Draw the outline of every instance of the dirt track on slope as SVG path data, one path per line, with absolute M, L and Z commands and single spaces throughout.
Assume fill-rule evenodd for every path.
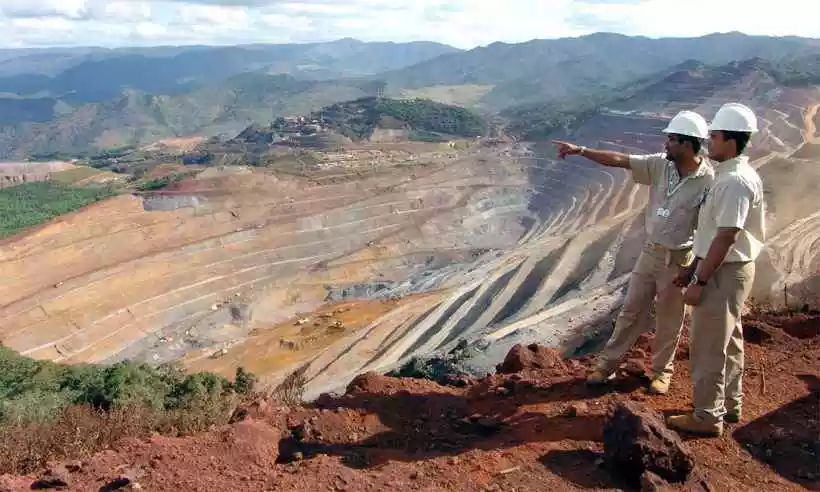
M 820 104 L 816 104 L 809 107 L 806 113 L 804 121 L 805 122 L 804 141 L 808 143 L 820 144 L 820 138 L 817 134 L 815 119 L 820 109 Z

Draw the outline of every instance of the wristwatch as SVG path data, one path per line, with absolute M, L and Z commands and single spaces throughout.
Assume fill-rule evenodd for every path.
M 585 146 L 580 146 L 578 155 L 583 156 L 584 156 L 584 154 L 587 149 Z
M 698 279 L 700 278 L 696 275 L 698 274 L 693 274 L 691 280 L 689 284 L 690 286 L 693 285 L 703 286 L 707 285 L 708 282 L 704 280 Z

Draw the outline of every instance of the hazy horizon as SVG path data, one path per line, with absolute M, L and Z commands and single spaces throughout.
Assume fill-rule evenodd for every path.
M 0 23 L 6 34 L 0 42 L 0 48 L 134 47 L 161 46 L 272 44 L 326 42 L 349 37 L 370 42 L 434 41 L 467 50 L 497 42 L 518 43 L 536 39 L 575 37 L 598 32 L 651 37 L 698 37 L 712 33 L 739 32 L 750 35 L 820 37 L 820 28 L 810 6 L 801 0 L 780 0 L 777 9 L 754 9 L 737 0 L 716 3 L 705 0 L 691 0 L 684 8 L 674 0 L 509 0 L 502 6 L 490 1 L 478 0 L 309 0 L 300 2 L 275 0 L 0 0 Z
M 782 36 L 751 34 L 738 31 L 712 32 L 694 36 L 654 36 L 632 35 L 607 31 L 598 31 L 579 35 L 554 38 L 536 38 L 519 41 L 508 41 L 498 40 L 466 48 L 461 48 L 434 40 L 424 39 L 409 41 L 375 40 L 367 40 L 351 37 L 336 38 L 316 41 L 270 42 L 224 43 L 206 43 L 171 44 L 165 43 L 105 46 L 92 44 L 67 46 L 63 45 L 47 46 L 34 46 L 14 47 L 0 46 L 0 50 L 7 51 L 39 51 L 88 50 L 117 50 L 163 48 L 210 47 L 236 47 L 251 46 L 284 45 L 290 44 L 299 45 L 334 43 L 348 41 L 367 43 L 393 43 L 398 44 L 421 43 L 438 43 L 467 51 L 473 49 L 485 47 L 498 43 L 511 44 L 522 44 L 528 42 L 580 38 L 596 35 L 620 35 L 629 37 L 653 39 L 693 39 L 713 36 L 737 34 L 752 37 L 759 37 L 809 39 L 820 41 L 820 37 L 816 37 L 793 35 Z

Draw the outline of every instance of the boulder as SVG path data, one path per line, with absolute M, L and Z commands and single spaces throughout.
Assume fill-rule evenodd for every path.
M 497 367 L 498 372 L 504 374 L 511 374 L 529 370 L 559 369 L 564 371 L 566 368 L 561 355 L 557 350 L 535 344 L 524 346 L 518 343 L 510 350 L 502 364 Z
M 609 466 L 629 482 L 636 485 L 640 484 L 642 475 L 648 471 L 669 482 L 676 483 L 686 482 L 695 467 L 695 462 L 692 454 L 676 433 L 667 428 L 659 414 L 646 406 L 635 402 L 622 402 L 617 404 L 604 426 L 604 446 L 605 458 Z
M 31 484 L 31 489 L 34 490 L 56 489 L 61 490 L 69 487 L 70 482 L 69 478 L 69 474 L 66 468 L 62 466 L 53 466 L 46 471 L 40 478 Z
M 565 415 L 572 418 L 581 417 L 587 417 L 590 413 L 590 409 L 588 404 L 584 402 L 575 402 L 565 409 Z
M 140 490 L 143 488 L 137 482 L 133 481 L 131 477 L 125 476 L 120 476 L 111 480 L 102 487 L 100 489 L 101 492 L 111 492 L 121 490 Z

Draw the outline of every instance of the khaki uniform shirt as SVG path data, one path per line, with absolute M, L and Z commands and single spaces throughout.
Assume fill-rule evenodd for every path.
M 633 179 L 637 183 L 650 186 L 649 204 L 646 211 L 645 224 L 648 241 L 671 250 L 689 249 L 693 244 L 693 236 L 698 217 L 699 208 L 714 180 L 714 171 L 707 158 L 703 157 L 697 171 L 681 179 L 675 164 L 665 158 L 665 153 L 644 155 L 629 155 L 629 162 Z
M 727 254 L 724 263 L 754 261 L 763 249 L 765 238 L 765 206 L 762 181 L 757 172 L 750 166 L 748 157 L 743 155 L 716 165 L 716 180 L 700 211 L 695 239 L 694 253 L 697 257 L 705 258 L 712 242 L 716 236 L 719 228 L 741 228 L 738 238 Z

